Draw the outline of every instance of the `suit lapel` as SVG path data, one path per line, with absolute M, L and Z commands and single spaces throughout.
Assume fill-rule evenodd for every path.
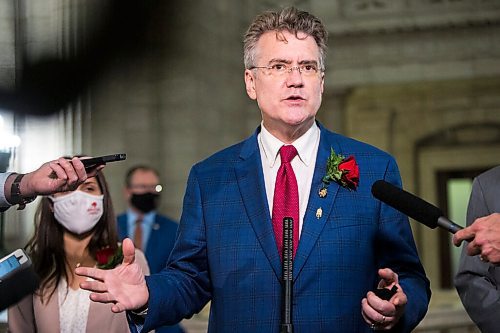
M 281 263 L 275 240 L 266 194 L 260 154 L 257 141 L 257 135 L 260 129 L 243 144 L 239 162 L 236 163 L 235 172 L 240 191 L 247 215 L 266 256 L 270 263 L 278 279 L 281 279 Z M 319 124 L 321 131 L 321 135 L 311 189 L 307 207 L 305 214 L 298 248 L 294 262 L 294 280 L 297 278 L 325 226 L 332 209 L 339 187 L 337 183 L 332 182 L 327 186 L 328 192 L 327 196 L 323 198 L 319 197 L 319 192 L 324 186 L 322 179 L 326 172 L 326 164 L 332 148 L 339 154 L 343 152 L 340 145 L 328 131 Z M 318 219 L 317 214 L 321 208 L 321 215 Z
M 332 146 L 336 153 L 342 152 L 338 142 L 329 140 L 326 130 L 320 125 L 321 135 L 311 189 L 307 207 L 304 217 L 298 249 L 294 261 L 294 281 L 299 274 L 325 226 L 329 216 L 339 188 L 337 183 L 331 182 L 327 187 L 327 193 L 326 197 L 319 197 L 319 191 L 326 186 L 321 180 L 326 174 L 327 159 L 330 155 Z
M 238 184 L 247 215 L 254 231 L 277 277 L 281 278 L 281 266 L 273 231 L 267 199 L 262 168 L 262 164 L 257 142 L 257 135 L 258 131 L 244 143 L 240 157 L 240 161 L 236 164 L 235 171 Z

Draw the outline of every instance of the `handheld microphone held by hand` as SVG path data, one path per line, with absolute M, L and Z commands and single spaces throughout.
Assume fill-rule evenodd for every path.
M 383 180 L 377 180 L 372 187 L 372 193 L 374 197 L 378 199 L 419 222 L 420 222 L 433 229 L 438 226 L 454 234 L 455 233 L 463 228 L 446 218 L 441 210 L 437 207 L 412 194 L 401 189 Z
M 0 312 L 20 301 L 24 297 L 34 292 L 39 287 L 39 278 L 34 269 L 30 257 L 21 249 L 17 249 L 17 250 L 0 259 Z

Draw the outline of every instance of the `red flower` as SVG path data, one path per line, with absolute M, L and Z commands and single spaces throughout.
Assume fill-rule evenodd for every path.
M 342 173 L 341 180 L 342 184 L 346 186 L 351 189 L 356 189 L 358 185 L 359 181 L 359 168 L 353 156 L 349 156 L 349 157 L 339 164 L 338 168 Z
M 120 244 L 116 249 L 112 249 L 111 247 L 107 247 L 99 250 L 96 253 L 97 267 L 103 269 L 111 269 L 115 267 L 120 264 L 123 258 L 122 248 Z
M 114 253 L 115 252 L 113 248 L 108 247 L 100 250 L 96 252 L 96 258 L 98 265 L 103 265 L 107 264 L 109 260 Z
M 353 156 L 346 158 L 342 155 L 338 154 L 331 148 L 331 153 L 327 161 L 327 172 L 322 180 L 326 187 L 332 180 L 338 183 L 342 186 L 354 191 L 357 187 L 359 182 L 359 168 Z

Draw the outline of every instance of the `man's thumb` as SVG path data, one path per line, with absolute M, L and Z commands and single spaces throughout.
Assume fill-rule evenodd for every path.
M 135 248 L 133 243 L 130 238 L 126 238 L 125 240 L 124 238 L 122 245 L 123 257 L 123 264 L 127 264 L 125 265 L 132 264 L 135 260 Z

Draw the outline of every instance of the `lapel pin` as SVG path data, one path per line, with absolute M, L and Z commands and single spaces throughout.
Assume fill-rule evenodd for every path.
M 318 208 L 316 212 L 316 216 L 318 220 L 319 219 L 322 217 L 322 208 Z
M 159 230 L 160 229 L 160 225 L 157 223 L 156 222 L 153 226 L 154 231 L 155 230 Z
M 320 189 L 319 192 L 319 197 L 321 198 L 325 198 L 327 195 L 327 188 L 324 187 Z

